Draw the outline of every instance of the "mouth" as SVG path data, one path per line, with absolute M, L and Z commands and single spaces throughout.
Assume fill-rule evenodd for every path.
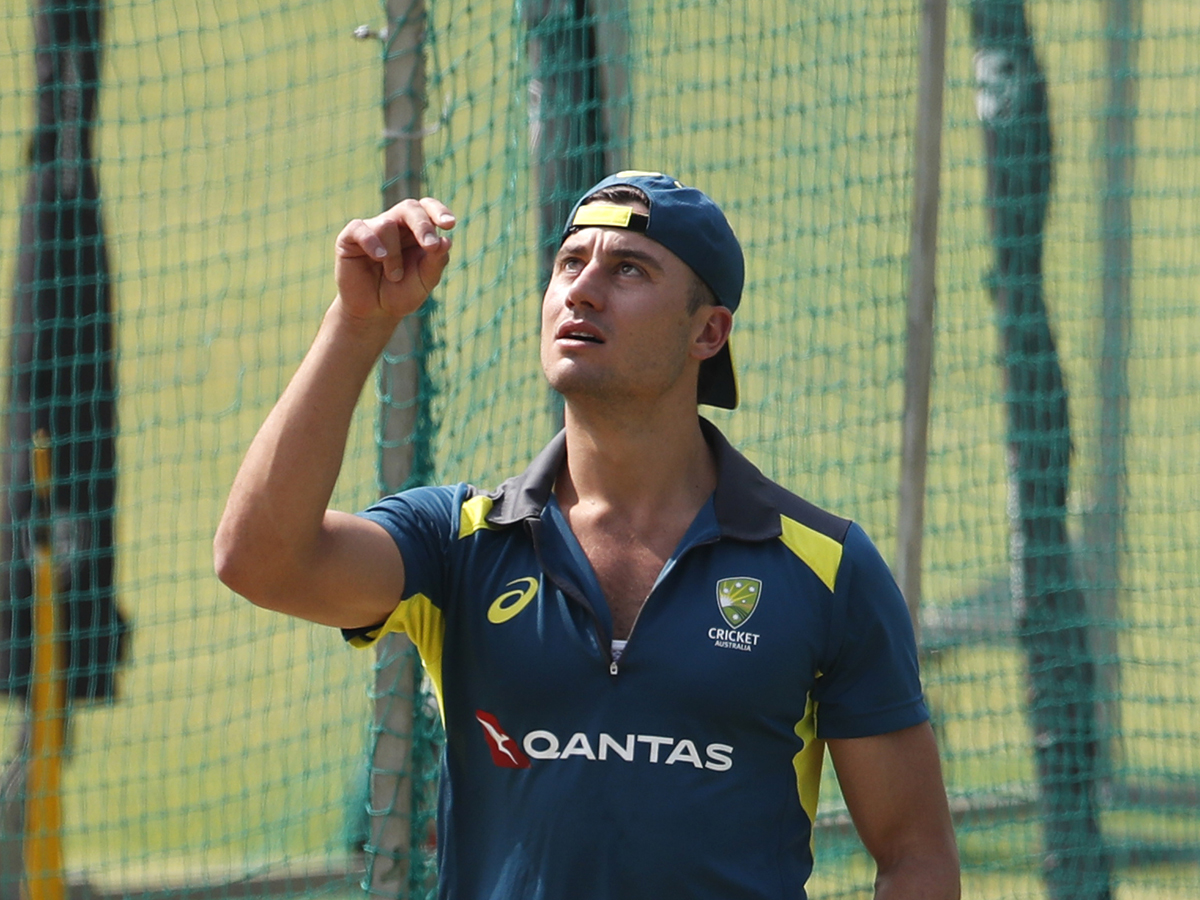
M 597 344 L 603 344 L 604 340 L 599 330 L 586 322 L 573 321 L 564 323 L 556 330 L 555 337 L 556 341 L 564 341 Z

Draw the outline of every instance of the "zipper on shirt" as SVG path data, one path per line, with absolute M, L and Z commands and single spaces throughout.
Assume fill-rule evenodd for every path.
M 649 593 L 640 606 L 626 638 L 626 646 L 624 652 L 628 652 L 628 647 L 641 616 L 656 591 L 683 558 L 696 547 L 714 543 L 718 540 L 718 536 L 712 536 L 689 545 L 684 548 L 677 557 L 668 561 L 656 580 Z M 617 661 L 612 658 L 610 644 L 610 675 L 616 677 L 619 673 L 619 667 Z
M 628 649 L 628 644 L 631 639 L 641 615 L 646 605 L 650 600 L 654 593 L 654 589 L 663 579 L 670 568 L 673 568 L 673 563 L 668 561 L 668 564 L 660 574 L 650 592 L 640 605 L 637 613 L 625 640 L 625 653 Z M 611 676 L 617 676 L 619 673 L 619 667 L 616 659 L 612 657 L 611 646 L 610 642 L 610 664 L 609 671 Z
M 600 643 L 609 658 L 609 673 L 613 678 L 619 675 L 620 668 L 618 662 L 613 657 L 610 636 L 606 641 L 600 618 L 591 604 L 574 590 L 573 586 L 566 584 L 554 577 L 553 571 L 545 565 L 540 546 L 540 520 L 530 519 L 527 523 L 535 554 L 544 575 L 561 589 L 564 594 L 583 606 L 590 616 Z M 639 608 L 626 639 L 626 650 L 646 605 L 650 601 L 658 587 L 686 554 L 697 547 L 718 542 L 720 535 L 707 536 L 685 547 L 678 557 L 668 561 L 651 590 Z

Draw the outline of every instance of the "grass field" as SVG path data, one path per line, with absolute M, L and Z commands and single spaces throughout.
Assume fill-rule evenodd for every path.
M 135 622 L 133 651 L 115 707 L 80 712 L 67 779 L 67 864 L 108 885 L 154 882 L 185 872 L 209 881 L 285 859 L 339 859 L 363 761 L 371 657 L 345 650 L 336 634 L 257 612 L 216 584 L 208 549 L 220 506 L 241 454 L 306 347 L 332 291 L 328 246 L 344 219 L 377 208 L 380 181 L 379 46 L 351 39 L 353 26 L 380 21 L 375 2 L 240 5 L 230 0 L 115 0 L 110 7 L 99 151 L 120 318 L 120 600 Z M 744 403 L 738 412 L 714 416 L 767 472 L 817 502 L 860 520 L 890 558 L 895 530 L 915 68 L 913 4 L 763 3 L 731 7 L 633 1 L 633 165 L 668 170 L 722 199 L 746 247 L 750 279 L 734 342 Z M 1181 0 L 1145 5 L 1137 161 L 1127 525 L 1122 590 L 1119 776 L 1161 787 L 1200 779 L 1200 624 L 1191 601 L 1200 585 L 1200 321 L 1195 314 L 1200 76 L 1192 62 L 1200 11 Z M 523 465 L 552 429 L 537 365 L 535 238 L 522 49 L 510 3 L 434 1 L 430 48 L 428 184 L 460 214 L 454 262 L 439 293 L 435 451 L 441 479 L 493 484 Z M 993 314 L 984 281 L 990 260 L 965 8 L 951 7 L 935 386 L 927 517 L 926 603 L 949 607 L 1008 574 L 1003 414 Z M 1101 123 L 1104 73 L 1102 3 L 1030 1 L 1051 88 L 1057 179 L 1046 246 L 1046 286 L 1070 393 L 1074 443 L 1072 526 L 1080 531 L 1097 482 Z M 954 796 L 1019 795 L 1033 786 L 1019 653 L 1000 640 L 951 649 L 926 666 Z M 10 285 L 34 77 L 30 20 L 25 10 L 0 13 L 0 114 L 0 284 Z M 962 833 L 968 897 L 1038 898 L 1036 827 L 1013 822 L 998 837 L 968 817 Z M 374 397 L 365 397 L 335 502 L 356 509 L 375 494 Z M 1115 809 L 1105 821 L 1116 841 L 1200 843 L 1196 824 L 1168 810 L 1136 815 Z M 1196 866 L 1121 869 L 1120 900 L 1174 900 L 1195 894 Z M 839 844 L 822 857 L 812 896 L 864 896 L 871 874 L 862 856 Z M 0 705 L 6 747 L 20 714 Z

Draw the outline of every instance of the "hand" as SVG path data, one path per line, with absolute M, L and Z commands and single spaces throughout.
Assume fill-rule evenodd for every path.
M 420 200 L 406 199 L 385 212 L 367 220 L 357 219 L 348 223 L 338 236 L 335 245 L 335 276 L 340 302 L 348 315 L 363 320 L 382 318 L 397 321 L 419 308 L 439 281 L 448 262 L 451 241 L 437 232 L 438 228 L 451 229 L 457 220 L 447 207 L 438 200 L 426 197 Z

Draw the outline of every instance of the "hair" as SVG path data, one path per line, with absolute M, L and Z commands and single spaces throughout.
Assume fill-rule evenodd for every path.
M 589 195 L 583 200 L 581 206 L 596 202 L 605 202 L 621 204 L 639 203 L 649 208 L 651 204 L 649 197 L 643 190 L 631 185 L 616 185 L 603 188 Z
M 649 197 L 642 189 L 632 185 L 614 185 L 599 190 L 589 195 L 582 201 L 581 206 L 596 202 L 605 202 L 619 204 L 640 204 L 649 209 L 651 205 Z M 690 286 L 687 310 L 688 314 L 693 314 L 705 305 L 719 305 L 716 296 L 706 283 L 689 267 L 692 282 Z

